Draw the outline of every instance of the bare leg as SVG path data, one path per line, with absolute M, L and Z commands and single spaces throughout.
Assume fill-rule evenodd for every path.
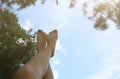
M 52 52 L 51 49 L 47 48 L 43 50 L 42 53 L 40 53 L 37 55 L 31 58 L 25 65 L 26 66 L 21 67 L 23 68 L 18 69 L 14 77 L 14 79 L 42 79 L 46 73 L 48 69 L 49 63 L 49 61 L 51 57 Z
M 20 78 L 25 79 L 37 79 L 42 78 L 42 76 L 43 74 L 41 73 L 45 73 L 45 69 L 43 69 L 44 67 L 47 68 L 48 64 L 47 64 L 49 60 L 51 55 L 50 53 L 50 49 L 49 51 L 46 47 L 46 38 L 47 38 L 45 33 L 41 30 L 38 30 L 37 35 L 38 35 L 37 38 L 37 44 L 38 50 L 41 54 L 40 56 L 38 53 L 38 55 L 31 58 L 26 64 L 24 64 L 26 65 L 21 68 L 19 68 L 14 76 L 14 79 L 22 79 Z M 42 64 L 44 63 L 41 62 L 47 62 L 45 63 L 44 64 L 46 64 L 43 68 L 43 65 Z M 48 55 L 45 55 L 43 58 L 43 54 L 46 54 Z M 48 54 L 45 52 L 49 52 Z M 47 60 L 46 58 L 47 57 Z
M 50 65 L 49 65 L 48 69 L 44 77 L 42 78 L 45 79 L 54 79 L 53 73 Z
M 47 39 L 48 43 L 47 42 L 48 46 L 49 47 L 52 49 L 52 53 L 51 57 L 55 56 L 54 55 L 55 47 L 58 36 L 58 34 L 57 30 L 53 30 L 55 31 L 50 32 L 48 36 L 47 35 Z
M 52 52 L 53 52 L 51 56 L 52 58 L 54 55 L 54 53 L 56 41 L 57 37 L 58 39 L 57 32 L 55 29 L 54 31 L 50 32 L 47 39 L 48 45 L 48 46 L 52 47 Z M 53 73 L 51 68 L 50 65 L 50 63 L 47 71 L 43 79 L 54 79 Z M 51 38 L 55 37 L 54 38 L 54 39 Z
M 48 43 L 48 47 L 52 47 L 52 52 L 54 53 L 56 41 L 58 37 L 57 35 L 57 31 L 55 30 L 51 32 L 50 32 L 48 36 L 46 35 L 44 34 L 46 33 L 41 34 L 47 37 L 47 39 L 43 38 L 45 39 L 41 39 L 45 41 L 44 42 L 38 41 L 38 44 L 37 44 L 39 49 L 37 50 L 43 50 L 44 49 L 46 44 L 45 43 L 46 40 Z M 47 71 L 44 77 L 42 78 L 45 79 L 54 79 L 53 73 L 51 68 L 50 65 L 50 63 L 47 70 Z M 38 39 L 39 41 L 40 36 L 39 38 L 39 34 L 41 31 L 40 29 L 38 32 Z M 50 55 L 53 56 L 55 54 Z M 40 45 L 41 43 L 42 45 L 43 46 Z
M 54 44 L 56 43 L 57 37 L 57 32 L 53 31 L 52 31 L 49 36 L 49 40 L 50 39 L 47 47 L 46 47 L 42 50 L 39 52 L 41 53 L 37 53 L 39 54 L 35 56 L 30 59 L 25 65 L 25 66 L 19 69 L 18 70 L 15 75 L 14 78 L 15 79 L 41 79 L 45 76 L 47 71 L 49 70 L 47 69 L 51 69 L 47 67 L 51 67 L 49 65 L 49 61 L 51 57 L 52 55 L 53 57 L 53 50 L 55 46 Z M 38 49 L 41 49 L 41 45 L 40 47 L 39 45 Z M 41 34 L 40 34 L 41 36 L 43 35 Z M 51 40 L 52 39 L 54 40 Z
M 47 35 L 41 30 L 38 30 L 37 35 L 37 48 L 39 52 L 46 48 L 47 39 Z

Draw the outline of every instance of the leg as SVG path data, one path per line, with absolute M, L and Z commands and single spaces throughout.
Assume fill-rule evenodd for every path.
M 13 79 L 39 79 L 39 77 L 38 77 L 36 72 L 30 67 L 32 66 L 26 65 L 23 67 L 19 68 L 13 77 Z
M 50 50 L 47 50 L 46 47 L 46 38 L 47 38 L 45 33 L 41 30 L 38 30 L 37 35 L 37 46 L 38 50 L 41 54 L 41 57 L 39 54 L 36 56 L 34 56 L 25 64 L 26 65 L 21 68 L 19 68 L 14 76 L 14 79 L 39 79 L 39 77 L 42 78 L 42 73 L 45 73 L 45 68 L 49 68 L 47 67 L 48 65 L 47 64 L 50 58 L 51 54 L 50 55 Z M 42 62 L 45 62 L 47 63 L 44 63 L 45 65 L 43 68 Z M 46 56 L 42 57 L 43 54 L 48 54 Z M 42 53 L 43 50 L 45 53 Z M 47 56 L 47 60 L 46 58 Z
M 41 79 L 45 76 L 47 71 L 48 71 L 49 63 L 49 61 L 51 57 L 52 52 L 51 49 L 45 48 L 47 49 L 45 49 L 42 51 L 40 51 L 42 52 L 37 55 L 31 58 L 25 65 L 25 66 L 22 67 L 17 70 L 16 74 L 15 74 L 13 79 Z
M 47 36 L 42 30 L 38 30 L 37 35 L 37 47 L 39 52 L 44 50 L 46 48 L 46 44 L 47 42 L 50 38 L 54 38 L 52 37 L 54 33 L 54 31 L 49 33 L 52 35 L 48 35 L 49 37 L 49 38 L 47 41 Z M 47 78 L 53 79 L 53 75 L 50 65 L 50 63 L 46 72 L 45 77 L 45 78 L 49 77 Z M 49 46 L 51 45 L 48 45 L 49 49 L 50 47 Z M 57 39 L 56 38 L 56 40 L 57 40 Z M 56 42 L 56 41 L 55 40 L 55 42 Z
M 45 79 L 54 79 L 53 73 L 51 68 L 50 63 L 47 71 L 44 77 L 42 78 Z
M 38 40 L 38 44 L 39 44 L 44 46 L 40 46 L 38 45 L 38 50 L 39 48 L 40 53 L 37 53 L 39 54 L 35 56 L 30 59 L 25 65 L 25 66 L 17 70 L 16 74 L 15 75 L 14 79 L 41 79 L 46 75 L 46 72 L 50 70 L 51 69 L 47 67 L 51 67 L 49 65 L 49 61 L 54 52 L 53 52 L 55 48 L 54 49 L 55 45 L 53 44 L 56 44 L 57 36 L 57 32 L 55 31 L 50 32 L 49 37 L 50 40 L 49 41 L 47 47 L 46 46 L 46 42 L 44 45 L 40 43 L 43 43 L 43 41 L 40 41 L 44 38 L 44 36 L 43 32 L 39 31 L 38 30 L 39 36 L 40 34 L 42 38 L 43 36 L 43 38 L 36 39 Z M 41 48 L 44 47 L 46 48 Z M 50 73 L 47 73 L 47 75 L 48 74 Z
M 47 40 L 47 44 L 48 42 L 47 47 L 51 49 L 52 49 L 52 53 L 51 58 L 54 54 L 54 53 L 56 41 L 58 37 L 58 35 L 57 30 L 53 30 L 55 31 L 50 32 L 48 36 L 47 35 L 47 39 L 42 39 L 45 41 Z M 50 68 L 50 63 L 47 70 L 47 71 L 43 79 L 54 79 L 51 67 Z M 44 46 L 40 46 L 40 44 L 43 42 L 38 41 L 38 46 L 39 49 L 37 50 L 41 50 L 44 49 L 46 44 L 45 43 L 41 44 Z M 39 32 L 41 32 L 41 30 L 39 30 L 38 33 L 38 39 L 39 41 Z M 45 35 L 44 32 L 42 35 L 46 36 Z
M 57 31 L 55 29 L 54 31 L 50 32 L 47 38 L 49 48 L 50 47 L 52 47 L 52 53 L 51 57 L 53 57 L 55 48 L 56 40 L 58 37 L 57 35 Z M 49 63 L 48 69 L 44 77 L 42 78 L 45 79 L 54 79 L 53 73 L 51 67 Z M 54 38 L 54 39 L 51 38 L 55 37 Z
M 54 55 L 55 47 L 58 36 L 58 34 L 57 30 L 53 30 L 55 31 L 50 32 L 48 36 L 47 37 L 47 41 L 48 41 L 47 45 L 52 49 L 52 53 L 51 57 L 55 56 Z
M 38 30 L 37 35 L 37 48 L 39 52 L 46 48 L 47 39 L 47 35 L 41 30 Z

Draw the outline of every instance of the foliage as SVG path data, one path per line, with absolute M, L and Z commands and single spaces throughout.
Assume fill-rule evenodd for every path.
M 69 8 L 73 8 L 75 6 L 76 0 L 70 0 Z M 58 5 L 59 4 L 59 0 L 55 0 L 56 4 Z M 44 4 L 46 0 L 41 0 L 41 3 Z
M 117 29 L 120 29 L 120 1 L 118 0 L 104 0 L 106 1 L 100 0 L 84 0 L 84 2 L 82 4 L 82 10 L 85 16 L 87 16 L 88 19 L 93 21 L 94 23 L 94 28 L 101 30 L 105 30 L 109 28 L 109 23 L 112 22 L 115 24 Z M 78 0 L 70 0 L 69 8 L 74 8 L 75 4 L 76 6 L 77 1 Z M 44 2 L 45 4 L 45 0 L 41 0 L 43 4 Z M 58 0 L 56 0 L 56 1 L 58 5 Z
M 14 73 L 19 67 L 20 63 L 24 63 L 32 56 L 34 52 L 33 51 L 35 48 L 36 43 L 32 40 L 35 38 L 35 34 L 31 34 L 31 29 L 30 31 L 26 31 L 22 28 L 20 26 L 18 22 L 18 19 L 15 13 L 14 14 L 14 10 L 18 11 L 24 9 L 29 6 L 31 5 L 35 5 L 35 2 L 38 0 L 0 0 L 0 79 L 12 79 L 12 77 Z M 89 17 L 87 18 L 95 22 L 94 25 L 95 28 L 100 30 L 104 30 L 108 28 L 109 27 L 109 23 L 110 21 L 114 23 L 115 23 L 117 28 L 120 29 L 120 1 L 112 0 L 107 0 L 103 2 L 104 1 L 96 0 L 87 0 L 89 1 L 85 1 L 82 5 L 82 10 L 85 16 Z M 70 0 L 69 8 L 75 8 L 73 7 L 77 4 L 74 4 L 78 1 L 74 0 Z M 46 0 L 40 0 L 42 4 L 44 4 Z M 59 0 L 55 0 L 55 1 L 57 5 L 59 4 Z
M 15 13 L 12 11 L 17 10 L 15 11 L 21 10 L 31 5 L 34 5 L 36 1 L 37 0 L 0 0 L 0 79 L 2 78 L 3 79 L 12 79 L 12 77 L 14 73 L 19 67 L 19 66 L 22 62 L 23 64 L 32 56 L 34 52 L 33 50 L 36 49 L 35 45 L 36 43 L 32 40 L 35 38 L 35 34 L 31 34 L 31 29 L 30 31 L 26 31 L 22 28 L 20 26 L 18 22 L 18 18 L 17 18 Z
M 24 63 L 31 57 L 33 53 L 32 51 L 34 47 L 34 42 L 30 39 L 34 38 L 34 35 L 31 35 L 30 32 L 27 32 L 23 29 L 22 29 L 18 23 L 18 20 L 15 14 L 7 10 L 4 10 L 0 9 L 0 76 L 4 79 L 8 79 L 12 78 L 12 76 L 15 71 L 19 66 L 20 63 Z
M 35 5 L 36 0 L 0 0 L 0 7 L 1 7 L 5 9 L 7 8 L 7 9 L 12 9 L 15 8 L 15 9 L 18 9 L 18 10 L 23 9 L 31 5 Z M 16 7 L 14 7 L 15 5 Z M 17 7 L 17 8 L 16 8 Z
M 22 28 L 20 26 L 18 22 L 18 19 L 15 13 L 12 12 L 13 9 L 16 10 L 14 9 L 18 10 L 26 8 L 26 7 L 31 5 L 35 3 L 36 0 L 23 0 L 25 1 L 19 0 L 1 0 L 0 3 L 0 78 L 5 79 L 12 79 L 12 77 L 15 72 L 19 67 L 20 63 L 25 63 L 33 54 L 33 50 L 35 47 L 35 42 L 32 40 L 35 38 L 35 34 L 31 34 L 31 29 L 30 31 L 26 31 Z M 17 6 L 17 8 L 14 8 L 14 6 Z
M 84 16 L 85 14 L 88 18 L 89 19 L 95 22 L 94 25 L 95 28 L 97 29 L 104 30 L 108 28 L 109 27 L 109 23 L 112 22 L 116 25 L 117 29 L 120 29 L 120 1 L 114 0 L 107 0 L 103 1 L 97 0 L 91 0 L 91 2 L 87 2 L 87 1 L 83 3 L 82 8 L 82 9 L 84 13 Z M 90 8 L 91 6 L 91 10 Z
M 0 0 L 0 79 L 12 79 L 12 77 L 16 70 L 21 66 L 18 66 L 22 63 L 24 64 L 33 54 L 34 53 L 33 50 L 35 48 L 35 44 L 37 44 L 32 40 L 35 38 L 35 34 L 31 34 L 31 29 L 30 31 L 26 31 L 22 28 L 20 26 L 18 22 L 18 19 L 15 13 L 11 11 L 14 9 L 15 10 L 20 10 L 26 8 L 26 7 L 31 5 L 35 3 L 36 0 Z M 15 6 L 17 7 L 14 7 Z

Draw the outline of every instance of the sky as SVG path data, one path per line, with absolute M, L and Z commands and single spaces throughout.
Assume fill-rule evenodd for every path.
M 41 29 L 48 34 L 48 33 L 54 29 L 58 29 L 58 38 L 56 46 L 55 54 L 53 58 L 51 58 L 50 62 L 51 64 L 55 79 L 120 79 L 120 30 L 116 29 L 114 24 L 112 23 L 109 24 L 110 28 L 108 30 L 102 31 L 97 30 L 93 27 L 94 23 L 86 18 L 83 14 L 81 10 L 81 5 L 82 1 L 81 0 L 77 1 L 77 2 L 76 6 L 72 9 L 68 9 L 69 1 L 70 0 L 62 0 L 60 1 L 58 6 L 56 5 L 54 0 L 49 0 L 43 5 L 42 6 L 38 0 L 35 5 L 36 6 L 31 6 L 25 9 L 18 12 L 19 22 L 22 27 L 28 31 L 31 27 L 35 33 L 38 29 Z

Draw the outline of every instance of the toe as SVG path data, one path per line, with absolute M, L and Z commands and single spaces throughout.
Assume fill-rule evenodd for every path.
M 46 36 L 46 33 L 41 30 L 38 30 L 38 35 L 45 36 Z
M 56 30 L 54 30 L 49 33 L 50 34 L 57 34 L 59 32 Z
M 39 33 L 43 31 L 39 29 L 38 32 Z
M 57 32 L 56 28 L 55 30 L 53 30 L 54 33 L 58 33 Z

